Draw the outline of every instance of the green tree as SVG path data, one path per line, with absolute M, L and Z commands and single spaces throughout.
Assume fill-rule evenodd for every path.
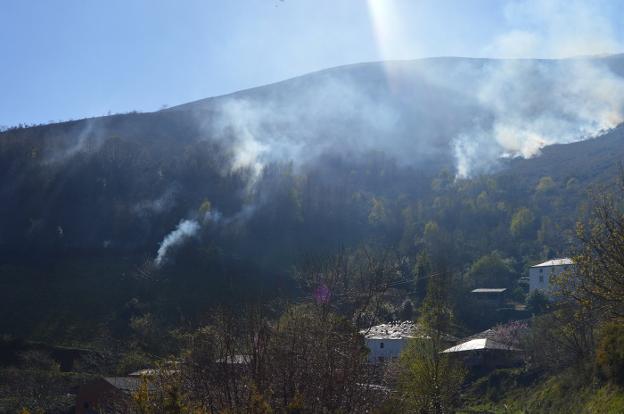
M 598 321 L 593 313 L 589 312 L 573 303 L 561 301 L 557 305 L 557 309 L 549 313 L 536 317 L 532 324 L 532 328 L 522 348 L 526 351 L 530 362 L 538 367 L 548 369 L 555 372 L 571 368 L 580 375 L 591 375 L 595 343 L 594 336 L 595 327 Z
M 450 276 L 444 271 L 440 272 L 429 275 L 427 294 L 420 309 L 420 314 L 419 323 L 428 335 L 438 344 L 443 336 L 450 330 L 453 313 L 449 301 Z
M 527 309 L 531 314 L 536 315 L 542 314 L 548 310 L 550 304 L 550 300 L 548 298 L 544 293 L 539 290 L 535 290 L 529 294 L 526 300 Z
M 427 290 L 427 284 L 428 276 L 431 272 L 431 263 L 427 252 L 423 250 L 418 254 L 414 268 L 415 290 L 415 294 L 416 298 L 420 301 L 425 297 Z
M 511 234 L 515 237 L 529 237 L 534 224 L 535 219 L 533 214 L 527 207 L 523 207 L 518 209 L 512 217 L 510 225 L 510 230 Z
M 411 340 L 401 357 L 399 379 L 401 392 L 408 405 L 415 413 L 434 413 L 438 414 L 450 412 L 457 405 L 459 390 L 465 375 L 464 368 L 447 355 L 442 353 L 445 345 L 444 337 L 450 329 L 452 318 L 452 312 L 449 300 L 449 276 L 445 271 L 432 275 L 429 279 L 427 295 L 420 310 L 419 324 L 422 334 L 420 338 Z
M 549 176 L 543 176 L 539 181 L 536 187 L 536 191 L 539 192 L 544 193 L 549 192 L 553 190 L 555 186 L 554 180 Z
M 383 224 L 387 220 L 388 216 L 385 205 L 384 200 L 380 198 L 374 197 L 371 201 L 371 208 L 369 213 L 368 218 L 369 223 L 374 225 Z
M 480 258 L 472 264 L 466 276 L 467 284 L 471 287 L 508 287 L 512 284 L 515 274 L 508 260 L 504 259 L 499 252 L 495 251 Z
M 459 404 L 459 391 L 465 375 L 464 369 L 446 355 L 439 355 L 439 349 L 432 340 L 423 338 L 411 340 L 402 354 L 400 360 L 401 369 L 399 377 L 401 393 L 412 412 L 419 413 L 432 413 L 439 414 L 452 412 L 453 408 Z
M 610 322 L 601 328 L 599 335 L 596 353 L 596 361 L 598 366 L 604 375 L 609 379 L 620 384 L 624 384 L 624 325 L 616 322 Z

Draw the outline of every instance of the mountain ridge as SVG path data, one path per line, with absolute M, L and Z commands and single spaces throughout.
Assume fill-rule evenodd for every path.
M 480 57 L 458 56 L 435 56 L 413 59 L 382 60 L 380 61 L 367 61 L 345 64 L 309 72 L 273 82 L 229 92 L 178 104 L 152 112 L 179 110 L 190 109 L 192 106 L 209 101 L 233 97 L 260 89 L 275 86 L 311 76 L 349 69 L 370 66 L 380 66 L 402 64 L 411 64 L 430 61 L 472 61 L 484 63 L 489 62 L 539 61 L 544 62 L 553 62 L 565 60 L 624 60 L 624 53 L 616 53 L 612 54 L 579 56 L 574 56 L 563 58 L 500 58 Z

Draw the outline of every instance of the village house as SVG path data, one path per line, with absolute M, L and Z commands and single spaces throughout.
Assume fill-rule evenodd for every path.
M 518 356 L 520 349 L 508 344 L 504 344 L 488 338 L 478 338 L 465 341 L 457 345 L 442 351 L 442 353 L 461 356 L 467 367 L 478 367 L 482 369 L 489 369 L 500 368 L 514 365 L 519 361 Z
M 410 339 L 418 336 L 417 330 L 417 325 L 410 321 L 405 321 L 401 322 L 393 322 L 374 326 L 360 332 L 365 338 L 366 345 L 370 351 L 368 357 L 369 363 L 381 363 L 398 358 Z
M 571 258 L 562 258 L 558 259 L 554 259 L 532 266 L 529 270 L 529 294 L 536 290 L 540 290 L 548 296 L 552 296 L 553 290 L 552 279 L 556 276 L 567 270 L 569 270 L 575 265 Z
M 396 360 L 407 345 L 410 339 L 417 338 L 427 338 L 418 325 L 410 321 L 396 321 L 374 326 L 359 332 L 364 336 L 366 345 L 369 350 L 368 358 L 368 362 L 374 364 L 382 364 L 388 361 Z M 443 337 L 444 343 L 454 343 L 457 339 L 446 333 Z
M 509 367 L 518 364 L 521 358 L 520 339 L 528 331 L 528 325 L 526 321 L 512 321 L 505 324 L 494 327 L 465 338 L 458 344 L 441 352 L 454 357 L 461 358 L 465 365 L 473 369 L 487 370 L 497 368 Z
M 157 377 L 162 376 L 168 376 L 179 372 L 175 366 L 176 362 L 169 362 L 170 367 L 165 369 L 155 368 L 147 368 L 135 371 L 125 376 L 117 377 L 102 377 L 81 386 L 78 391 L 76 398 L 76 403 L 75 414 L 89 414 L 93 412 L 103 413 L 110 412 L 119 412 L 119 407 L 123 405 L 132 394 L 137 392 L 144 385 L 150 393 L 154 390 L 153 380 Z
M 142 376 L 138 375 L 131 375 L 123 377 L 103 377 L 81 386 L 76 397 L 75 414 L 88 414 L 96 412 L 115 412 L 116 405 L 121 404 L 135 392 L 140 388 L 144 380 Z

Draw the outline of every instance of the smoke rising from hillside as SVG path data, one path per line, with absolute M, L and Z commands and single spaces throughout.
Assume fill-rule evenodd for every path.
M 171 248 L 181 244 L 190 238 L 196 236 L 200 228 L 199 223 L 193 220 L 182 220 L 175 229 L 164 238 L 158 250 L 156 258 L 154 262 L 156 266 L 161 266 L 168 254 Z
M 467 177 L 474 173 L 487 172 L 500 157 L 509 156 L 531 157 L 537 155 L 544 146 L 557 143 L 567 143 L 594 137 L 616 126 L 624 120 L 624 80 L 611 72 L 606 66 L 590 60 L 544 61 L 507 60 L 491 65 L 485 70 L 479 83 L 477 98 L 482 107 L 493 115 L 493 122 L 489 125 L 465 131 L 454 139 L 453 145 L 458 176 Z
M 481 105 L 493 114 L 495 120 L 488 128 L 481 127 L 462 132 L 453 142 L 458 175 L 465 177 L 477 172 L 485 172 L 502 156 L 514 156 L 531 157 L 537 155 L 543 146 L 558 143 L 567 143 L 594 137 L 624 121 L 624 80 L 612 72 L 603 60 L 585 58 L 565 59 L 574 56 L 616 53 L 624 49 L 616 39 L 615 31 L 606 15 L 610 11 L 600 2 L 584 2 L 573 0 L 520 0 L 509 2 L 506 7 L 505 16 L 512 30 L 499 36 L 485 48 L 489 55 L 516 59 L 505 60 L 489 65 L 479 79 L 476 96 Z M 558 61 L 526 60 L 516 58 L 531 58 L 545 56 L 563 59 Z
M 622 79 L 602 62 L 590 59 L 560 62 L 519 60 L 492 61 L 457 59 L 427 59 L 419 61 L 360 65 L 326 71 L 263 88 L 215 99 L 216 116 L 206 120 L 200 110 L 198 117 L 209 137 L 217 137 L 232 144 L 232 169 L 247 168 L 259 172 L 266 163 L 273 161 L 293 161 L 296 166 L 312 162 L 328 150 L 351 157 L 373 150 L 384 151 L 404 164 L 417 165 L 436 157 L 447 156 L 454 161 L 458 176 L 465 176 L 488 171 L 504 156 L 534 156 L 546 144 L 569 142 L 590 137 L 615 126 L 622 120 Z M 484 54 L 511 58 L 535 56 L 561 57 L 593 53 L 612 53 L 621 49 L 602 7 L 578 1 L 548 0 L 508 1 L 505 15 L 512 30 L 500 35 L 484 48 Z
M 351 157 L 373 150 L 383 151 L 405 164 L 419 166 L 423 161 L 447 156 L 453 159 L 458 177 L 491 171 L 501 157 L 533 157 L 546 145 L 571 142 L 594 137 L 622 122 L 624 118 L 624 80 L 602 59 L 578 58 L 557 60 L 513 59 L 495 60 L 431 59 L 409 62 L 388 62 L 365 70 L 357 65 L 340 71 L 333 70 L 271 86 L 270 92 L 244 93 L 218 99 L 217 122 L 209 125 L 209 135 L 233 141 L 233 169 L 249 167 L 258 172 L 270 161 L 291 161 L 298 165 L 308 163 L 328 151 Z M 600 5 L 576 1 L 549 0 L 545 1 L 524 0 L 508 2 L 505 15 L 512 30 L 499 36 L 485 48 L 485 53 L 512 58 L 535 56 L 563 57 L 604 52 L 612 53 L 621 49 Z
M 261 96 L 240 95 L 219 99 L 215 116 L 202 121 L 206 136 L 230 143 L 231 169 L 250 168 L 254 174 L 248 190 L 252 191 L 265 165 L 272 162 L 292 162 L 295 168 L 312 164 L 328 152 L 355 159 L 371 151 L 383 151 L 405 165 L 417 166 L 435 158 L 453 160 L 458 178 L 492 171 L 502 157 L 534 157 L 546 145 L 571 142 L 594 137 L 616 126 L 624 120 L 624 79 L 612 71 L 605 62 L 597 59 L 465 61 L 451 59 L 442 61 L 428 60 L 392 67 L 384 72 L 321 77 L 297 84 L 288 89 Z M 165 256 L 170 242 L 188 234 L 175 230 L 160 246 L 157 263 Z M 238 219 L 236 215 L 216 220 L 225 226 Z M 379 73 L 394 77 L 391 89 Z M 193 233 L 207 223 L 194 222 Z M 252 206 L 244 206 L 240 215 L 253 210 Z
M 247 168 L 253 172 L 249 190 L 253 188 L 264 167 L 271 162 L 291 162 L 295 168 L 314 163 L 328 152 L 350 159 L 357 158 L 371 151 L 382 151 L 402 164 L 418 167 L 434 161 L 439 166 L 451 161 L 459 178 L 492 171 L 503 157 L 534 157 L 546 145 L 572 142 L 597 136 L 624 121 L 624 80 L 621 66 L 611 67 L 606 59 L 584 58 L 552 60 L 521 59 L 535 56 L 564 57 L 619 51 L 622 47 L 614 39 L 613 30 L 600 7 L 576 1 L 548 0 L 521 0 L 508 3 L 506 16 L 513 30 L 502 34 L 484 49 L 487 54 L 509 58 L 500 60 L 450 58 L 362 65 L 326 71 L 257 90 L 247 91 L 210 101 L 210 116 L 196 108 L 197 118 L 206 136 L 229 144 L 232 171 Z M 220 222 L 225 225 L 235 220 L 235 215 Z
M 372 149 L 377 146 L 373 138 L 391 135 L 395 127 L 396 115 L 387 102 L 376 101 L 348 78 L 338 79 L 330 76 L 314 81 L 310 84 L 298 85 L 296 93 L 292 95 L 289 91 L 279 91 L 274 94 L 251 98 L 233 96 L 220 101 L 217 110 L 217 120 L 206 122 L 200 117 L 208 136 L 215 137 L 232 142 L 232 169 L 250 168 L 258 174 L 267 163 L 293 161 L 298 165 L 311 161 L 326 151 L 350 151 L 355 147 Z
M 337 77 L 326 76 L 309 84 L 295 85 L 279 94 L 258 97 L 240 96 L 228 97 L 219 102 L 217 122 L 206 124 L 208 135 L 232 143 L 232 169 L 248 167 L 259 174 L 265 164 L 273 161 L 292 162 L 297 166 L 311 162 L 328 152 L 353 158 L 370 151 L 383 151 L 404 164 L 416 166 L 431 159 L 453 159 L 458 176 L 463 177 L 490 171 L 501 157 L 533 157 L 546 145 L 571 142 L 592 137 L 616 126 L 624 119 L 624 80 L 598 59 L 582 59 L 554 61 L 526 60 L 485 60 L 468 62 L 451 60 L 429 60 L 387 65 L 384 74 L 393 78 L 391 88 L 376 72 Z

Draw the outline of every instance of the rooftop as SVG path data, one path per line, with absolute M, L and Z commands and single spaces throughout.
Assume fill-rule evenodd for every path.
M 512 346 L 506 345 L 492 340 L 488 338 L 479 338 L 475 339 L 469 340 L 460 344 L 447 349 L 442 352 L 445 353 L 451 353 L 472 351 L 481 350 L 500 350 L 515 351 L 519 351 L 519 349 Z
M 418 326 L 410 321 L 398 321 L 389 323 L 377 325 L 370 328 L 359 332 L 368 339 L 397 339 L 418 337 Z
M 148 368 L 146 369 L 142 369 L 128 374 L 129 377 L 153 376 L 162 375 L 160 374 L 168 375 L 176 374 L 180 371 L 176 369 L 156 369 Z
M 534 268 L 543 267 L 556 266 L 569 265 L 574 264 L 573 260 L 569 258 L 561 258 L 559 259 L 554 259 L 535 265 L 531 267 Z
M 506 291 L 508 289 L 504 288 L 478 288 L 473 290 L 472 289 L 471 293 L 502 293 Z
M 127 376 L 129 377 L 106 377 L 102 379 L 107 382 L 116 388 L 122 391 L 130 393 L 138 390 L 141 385 L 143 380 L 139 377 L 133 376 L 134 377 Z M 152 388 L 149 383 L 147 388 Z
M 216 362 L 222 364 L 222 363 L 238 365 L 242 365 L 249 364 L 251 360 L 252 359 L 250 355 L 238 354 L 234 354 L 236 355 L 230 355 L 223 358 L 220 358 L 216 360 Z

